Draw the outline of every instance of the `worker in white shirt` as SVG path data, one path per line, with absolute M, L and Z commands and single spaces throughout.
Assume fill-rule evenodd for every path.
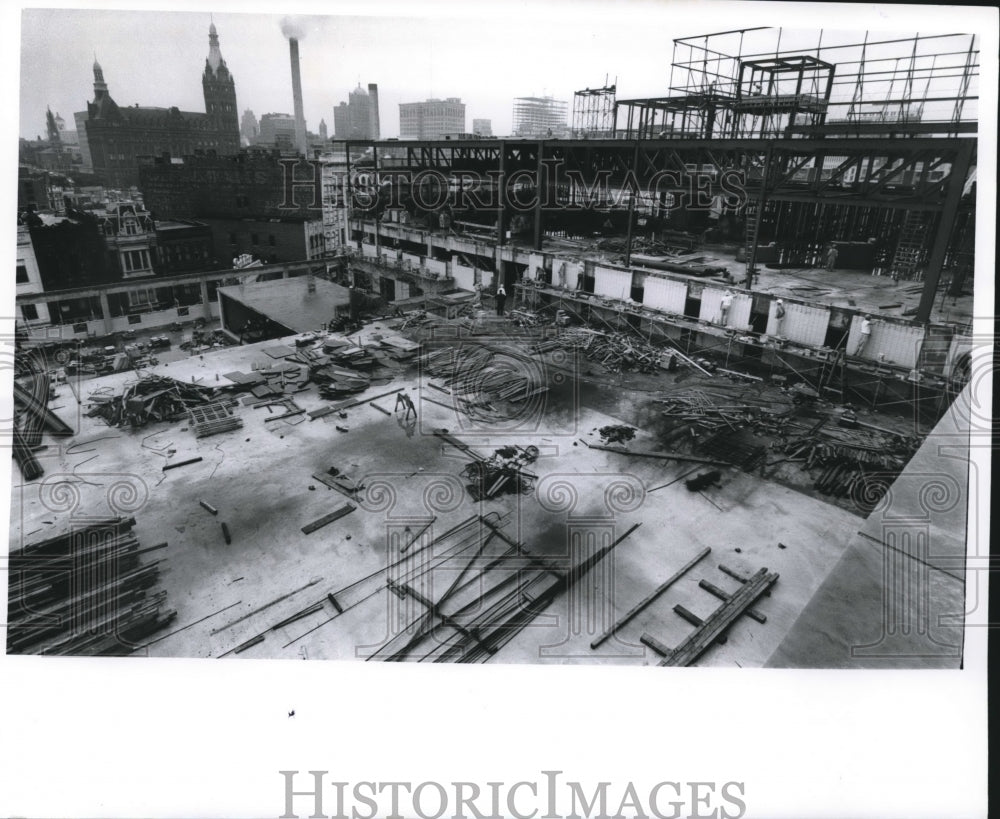
M 720 302 L 720 315 L 721 313 L 720 323 L 724 326 L 728 326 L 728 315 L 733 302 L 733 295 L 731 291 L 727 290 L 723 295 Z
M 860 325 L 859 336 L 855 355 L 860 356 L 864 350 L 871 336 L 871 322 L 869 316 L 864 316 Z
M 781 338 L 782 334 L 783 324 L 786 312 L 783 300 L 779 298 L 775 303 L 774 315 L 775 323 L 775 330 L 774 335 Z

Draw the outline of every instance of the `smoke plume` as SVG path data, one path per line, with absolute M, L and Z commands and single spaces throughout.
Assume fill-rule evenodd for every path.
M 281 29 L 284 36 L 288 39 L 302 40 L 305 36 L 306 32 L 306 28 L 301 21 L 294 17 L 290 16 L 285 16 L 281 21 Z

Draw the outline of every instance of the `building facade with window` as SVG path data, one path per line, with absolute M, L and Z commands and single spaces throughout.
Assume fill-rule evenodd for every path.
M 16 295 L 42 293 L 44 289 L 29 230 L 26 225 L 18 224 L 17 229 L 16 284 Z M 29 324 L 39 324 L 46 325 L 50 323 L 48 310 L 46 304 L 22 304 L 19 310 L 19 318 Z
M 240 125 L 236 102 L 235 82 L 221 54 L 217 32 L 213 23 L 209 35 L 210 47 L 202 78 L 206 113 L 181 111 L 176 107 L 162 108 L 118 105 L 111 95 L 100 63 L 94 62 L 94 98 L 85 111 L 75 115 L 80 133 L 80 146 L 84 164 L 108 186 L 125 189 L 138 184 L 139 157 L 154 156 L 167 152 L 179 155 L 192 154 L 198 151 L 232 155 L 240 149 Z
M 446 135 L 465 133 L 466 105 L 458 97 L 445 99 L 432 99 L 421 102 L 399 104 L 400 118 L 400 138 L 405 139 L 420 139 L 424 140 L 441 139 Z

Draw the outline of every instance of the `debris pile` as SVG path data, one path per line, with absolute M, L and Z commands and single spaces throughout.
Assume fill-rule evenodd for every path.
M 469 463 L 461 474 L 468 480 L 467 489 L 475 500 L 489 499 L 505 494 L 526 494 L 532 490 L 537 476 L 524 470 L 525 465 L 535 462 L 539 454 L 537 447 L 506 446 L 498 449 L 488 458 L 480 458 Z
M 622 425 L 608 425 L 600 429 L 599 433 L 603 442 L 608 443 L 626 443 L 630 441 L 634 438 L 636 432 L 635 428 Z
M 135 650 L 137 643 L 170 622 L 177 612 L 163 609 L 166 591 L 151 591 L 159 581 L 160 560 L 145 562 L 139 556 L 166 547 L 166 543 L 142 549 L 133 531 L 134 518 L 118 518 L 101 521 L 25 547 L 10 554 L 10 570 L 19 582 L 11 584 L 8 613 L 7 646 L 8 653 L 70 655 L 129 655 Z
M 712 470 L 699 474 L 692 478 L 686 480 L 685 485 L 688 490 L 694 492 L 701 491 L 711 486 L 718 484 L 722 476 L 720 471 L 716 470 Z
M 737 397 L 721 399 L 726 402 L 721 404 L 702 390 L 692 389 L 674 394 L 668 399 L 658 400 L 663 406 L 662 415 L 674 421 L 676 425 L 687 426 L 695 432 L 713 432 L 725 429 L 735 430 L 743 426 L 752 425 L 756 433 L 782 434 L 788 424 L 791 407 L 767 406 L 746 401 Z
M 542 353 L 560 349 L 581 351 L 587 359 L 601 364 L 610 372 L 637 371 L 643 373 L 652 373 L 658 371 L 663 350 L 626 333 L 606 333 L 586 328 L 575 327 L 564 330 L 557 337 L 537 343 L 531 350 L 535 353 Z
M 320 397 L 334 399 L 361 392 L 367 389 L 371 384 L 371 379 L 360 373 L 338 369 L 329 365 L 324 365 L 310 369 L 310 378 L 319 385 Z
M 191 408 L 218 402 L 218 393 L 216 389 L 186 383 L 167 377 L 151 375 L 126 385 L 122 393 L 117 396 L 99 390 L 89 396 L 90 408 L 87 416 L 102 418 L 109 426 L 120 427 L 124 426 L 141 427 L 152 421 L 170 421 L 187 417 Z
M 447 393 L 473 397 L 462 401 L 466 408 L 489 407 L 492 400 L 520 402 L 546 391 L 549 387 L 537 383 L 532 376 L 532 368 L 523 365 L 516 357 L 505 355 L 498 357 L 488 348 L 477 345 L 438 348 L 426 354 L 420 359 L 424 371 L 440 380 L 441 386 L 431 382 L 430 386 Z
M 804 468 L 814 474 L 813 487 L 821 493 L 835 497 L 851 497 L 863 508 L 870 509 L 879 501 L 919 446 L 919 440 L 907 436 L 890 434 L 875 434 L 863 432 L 849 433 L 839 430 L 820 430 L 819 434 L 826 440 L 818 440 L 814 437 L 799 438 L 786 442 L 783 449 L 789 456 L 789 460 L 802 460 Z

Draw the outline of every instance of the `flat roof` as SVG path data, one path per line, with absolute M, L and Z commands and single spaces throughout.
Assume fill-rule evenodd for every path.
M 308 293 L 308 275 L 293 278 L 251 283 L 219 288 L 219 293 L 254 310 L 298 334 L 316 329 L 334 319 L 337 306 L 350 303 L 349 289 L 322 279 L 314 279 L 316 288 L 314 293 Z

